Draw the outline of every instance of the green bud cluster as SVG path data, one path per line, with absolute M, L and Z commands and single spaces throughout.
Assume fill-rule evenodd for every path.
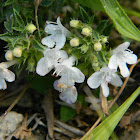
M 101 67 L 108 63 L 108 53 L 107 49 L 106 44 L 108 41 L 108 37 L 106 36 L 100 35 L 96 30 L 92 29 L 90 25 L 88 24 L 82 23 L 82 21 L 78 20 L 71 20 L 70 23 L 71 28 L 72 26 L 73 35 L 71 36 L 69 44 L 70 44 L 71 48 L 72 51 L 70 52 L 71 54 L 76 56 L 76 58 L 80 60 L 83 55 L 83 63 L 86 62 L 87 64 L 89 63 L 95 71 L 99 70 Z M 79 49 L 79 53 L 78 51 Z M 81 56 L 80 54 L 81 52 Z M 78 57 L 79 55 L 79 58 Z

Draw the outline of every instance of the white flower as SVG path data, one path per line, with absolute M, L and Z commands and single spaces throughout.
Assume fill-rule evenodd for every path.
M 59 76 L 57 75 L 61 76 L 60 80 L 63 84 L 64 83 L 70 87 L 74 85 L 76 83 L 74 82 L 80 83 L 84 82 L 85 77 L 83 73 L 77 68 L 75 67 L 71 67 L 74 65 L 75 59 L 72 55 L 71 57 L 65 60 L 61 63 L 56 65 L 55 68 L 55 72 L 52 74 L 55 74 L 56 72 L 57 76 Z
M 129 42 L 126 42 L 120 45 L 115 49 L 111 52 L 113 52 L 113 54 L 110 59 L 109 62 L 108 67 L 112 69 L 116 69 L 116 71 L 118 67 L 120 68 L 120 72 L 123 77 L 128 77 L 129 75 L 129 70 L 126 64 L 126 63 L 131 64 L 135 64 L 137 61 L 137 56 L 134 54 L 133 53 L 131 50 L 127 49 L 128 48 L 130 44 Z
M 100 69 L 100 71 L 94 73 L 88 78 L 87 83 L 88 84 L 90 88 L 95 89 L 99 87 L 101 84 L 102 92 L 103 90 L 103 94 L 106 98 L 109 94 L 109 90 L 108 83 L 113 84 L 111 85 L 117 86 L 117 87 L 122 85 L 122 81 L 119 76 L 114 72 L 117 70 L 113 70 L 107 67 L 104 67 Z
M 10 61 L 8 62 L 4 62 L 0 63 L 0 89 L 1 89 L 5 90 L 7 87 L 5 80 L 9 82 L 13 82 L 15 79 L 15 74 L 9 70 L 7 68 L 15 64 L 17 62 L 15 61 Z
M 48 23 L 50 24 L 46 25 L 45 30 L 47 34 L 52 34 L 46 37 L 41 40 L 42 44 L 48 46 L 49 48 L 53 48 L 55 46 L 56 49 L 61 49 L 64 45 L 66 41 L 66 37 L 70 37 L 71 34 L 70 31 L 69 31 L 62 25 L 60 21 L 60 17 L 58 17 L 57 20 L 57 22 L 50 22 Z
M 77 90 L 75 86 L 68 87 L 70 86 L 67 85 L 62 83 L 58 80 L 57 79 L 54 83 L 54 88 L 60 92 L 61 92 L 59 96 L 61 100 L 62 100 L 68 103 L 69 104 L 75 103 L 77 99 Z
M 37 65 L 36 70 L 37 74 L 40 74 L 38 75 L 43 76 L 47 74 L 53 69 L 56 64 L 62 62 L 63 60 L 68 58 L 67 53 L 63 50 L 50 49 L 46 49 L 44 52 L 44 57 L 40 59 Z

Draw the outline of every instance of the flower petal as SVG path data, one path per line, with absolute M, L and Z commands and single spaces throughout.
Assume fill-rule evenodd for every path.
M 117 86 L 117 87 L 122 85 L 123 83 L 120 77 L 118 77 L 120 76 L 115 73 L 113 73 L 111 77 L 111 81 L 110 82 L 113 86 Z
M 118 66 L 117 57 L 115 53 L 114 55 L 112 55 L 109 61 L 108 67 L 111 69 L 116 69 L 117 71 Z
M 2 78 L 0 78 L 0 91 L 1 89 L 5 90 L 7 87 L 5 80 Z
M 63 62 L 64 60 L 68 59 L 68 55 L 66 51 L 62 50 L 59 50 L 60 54 L 59 60 L 60 58 L 59 62 Z
M 130 52 L 126 51 L 124 53 L 124 61 L 129 64 L 135 64 L 136 63 L 138 58 L 137 55 L 134 54 Z
M 7 69 L 3 69 L 3 70 L 2 74 L 3 72 L 3 77 L 6 81 L 11 82 L 13 82 L 15 79 L 15 74 L 11 71 Z
M 103 82 L 102 81 L 101 86 L 103 93 L 103 95 L 106 97 L 108 97 L 109 93 L 109 89 L 108 84 L 107 82 Z
M 61 100 L 62 100 L 68 103 L 69 104 L 75 103 L 77 99 L 77 90 L 75 86 L 70 87 L 72 88 L 68 88 L 61 93 L 60 94 L 59 96 Z
M 49 35 L 51 36 L 48 36 L 42 39 L 41 42 L 42 44 L 48 46 L 49 48 L 53 48 L 55 44 L 54 37 L 54 35 Z
M 72 72 L 73 70 L 72 74 L 72 78 L 73 78 L 75 82 L 80 83 L 84 82 L 85 78 L 85 76 L 79 69 L 75 67 L 71 67 Z
M 118 62 L 120 70 L 121 75 L 124 77 L 128 77 L 130 73 L 129 74 L 129 70 L 126 64 L 123 60 L 119 60 Z
M 59 88 L 57 87 L 58 83 L 59 80 L 55 80 L 54 84 L 53 85 L 54 89 L 60 92 L 61 92 L 61 88 Z
M 66 39 L 65 35 L 61 33 L 57 33 L 56 35 L 55 33 L 54 39 L 56 43 L 56 44 L 55 48 L 58 49 L 60 49 L 65 45 Z
M 46 24 L 45 31 L 47 34 L 55 34 L 57 30 L 61 30 L 58 25 L 50 24 L 48 24 L 47 26 Z
M 123 43 L 118 46 L 118 47 L 113 50 L 114 55 L 116 53 L 117 53 L 121 51 L 123 51 L 129 47 L 130 43 L 131 42 L 125 42 Z
M 66 37 L 70 37 L 71 36 L 71 32 L 68 30 L 61 24 L 60 17 L 57 18 L 57 23 L 62 32 Z
M 44 57 L 42 58 L 38 61 L 36 69 L 36 73 L 41 76 L 44 76 L 50 72 L 53 68 L 53 64 L 50 64 L 48 60 L 48 63 L 47 61 Z
M 59 81 L 61 81 L 59 82 L 67 85 L 70 86 L 68 87 L 74 86 L 75 82 L 73 79 L 74 78 L 70 75 L 72 75 L 71 70 L 66 68 L 65 70 L 67 71 L 63 71 L 61 74 L 61 77 Z
M 88 84 L 90 88 L 95 89 L 99 87 L 101 83 L 100 79 L 101 81 L 102 72 L 96 72 L 94 73 L 88 78 L 87 83 Z

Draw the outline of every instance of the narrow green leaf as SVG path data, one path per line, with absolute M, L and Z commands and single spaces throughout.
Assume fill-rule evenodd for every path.
M 45 7 L 51 6 L 54 1 L 55 0 L 41 0 L 43 1 L 39 4 L 42 6 L 46 6 Z
M 16 36 L 16 37 L 9 39 L 12 45 L 12 47 L 15 47 L 16 43 L 17 45 L 19 41 L 23 39 L 23 37 L 21 36 Z
M 140 32 L 132 22 L 129 18 L 125 12 L 121 7 L 117 1 L 118 0 L 100 0 L 105 10 L 109 16 L 113 21 L 115 26 L 119 32 L 123 35 L 127 37 L 135 40 L 140 41 Z
M 43 45 L 40 44 L 37 40 L 33 39 L 32 38 L 31 42 L 34 47 L 38 50 L 41 51 L 45 50 Z
M 100 38 L 99 37 L 99 33 L 98 32 L 94 30 L 92 33 L 92 35 L 95 40 L 99 40 Z
M 14 9 L 13 8 L 15 18 L 15 22 L 20 26 L 18 27 L 25 28 L 25 26 L 24 22 L 22 18 L 18 12 L 19 11 L 17 11 Z
M 11 39 L 15 38 L 15 36 L 8 33 L 3 33 L 5 34 L 0 34 L 0 39 L 6 41 L 6 42 L 10 42 L 10 38 Z
M 91 26 L 93 23 L 94 19 L 95 15 L 94 15 L 92 16 L 91 17 L 89 23 Z
M 105 28 L 106 28 L 108 21 L 109 20 L 101 20 L 99 23 L 97 28 L 96 31 L 102 33 Z
M 12 27 L 12 29 L 14 29 L 16 31 L 23 32 L 25 30 L 23 28 L 17 27 Z
M 109 26 L 108 24 L 104 30 L 103 29 L 102 35 L 109 36 L 112 30 L 113 30 L 114 24 L 109 24 Z
M 122 117 L 127 110 L 137 97 L 139 96 L 140 92 L 140 85 L 127 100 L 114 112 L 108 117 L 98 126 L 89 133 L 90 134 L 86 136 L 83 140 L 108 140 L 110 136 L 119 122 Z
M 88 15 L 86 11 L 80 6 L 80 11 L 82 18 L 85 23 L 89 23 L 90 20 Z
M 8 19 L 8 20 L 4 22 L 4 26 L 8 32 L 12 33 L 13 29 L 12 31 L 12 20 Z
M 104 11 L 104 9 L 100 1 L 101 0 L 72 0 L 79 3 L 90 8 L 94 10 L 100 11 Z
M 7 6 L 12 4 L 18 1 L 14 0 L 7 0 L 3 5 L 3 6 Z

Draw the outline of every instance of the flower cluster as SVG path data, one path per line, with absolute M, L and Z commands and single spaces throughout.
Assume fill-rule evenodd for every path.
M 108 97 L 109 93 L 108 83 L 112 84 L 114 86 L 118 87 L 122 85 L 122 82 L 120 78 L 116 73 L 116 72 L 119 65 L 121 75 L 124 77 L 128 77 L 129 75 L 129 70 L 126 64 L 126 63 L 131 64 L 135 64 L 137 61 L 137 56 L 130 50 L 126 48 L 128 48 L 130 44 L 129 42 L 125 42 L 117 47 L 116 49 L 112 50 L 112 56 L 111 56 L 108 64 L 108 68 L 107 66 L 100 69 L 100 71 L 94 73 L 88 78 L 87 82 L 90 88 L 95 89 L 99 87 L 101 85 L 102 90 L 105 97 Z
M 54 89 L 60 92 L 59 96 L 61 100 L 62 100 L 70 104 L 76 102 L 78 93 L 74 83 L 83 83 L 85 79 L 85 76 L 92 75 L 87 79 L 87 83 L 91 89 L 97 89 L 100 85 L 104 96 L 108 98 L 109 90 L 108 83 L 118 87 L 122 85 L 123 82 L 117 73 L 118 67 L 120 70 L 120 74 L 124 77 L 129 77 L 129 70 L 126 64 L 133 64 L 137 62 L 137 56 L 128 48 L 130 44 L 128 41 L 120 45 L 114 50 L 108 51 L 109 50 L 106 45 L 107 41 L 107 37 L 99 34 L 97 31 L 92 29 L 89 25 L 82 22 L 78 20 L 71 20 L 69 25 L 73 28 L 72 33 L 61 24 L 60 17 L 58 17 L 56 22 L 47 22 L 45 29 L 45 33 L 48 35 L 42 39 L 40 44 L 32 35 L 36 28 L 33 24 L 27 24 L 25 29 L 30 36 L 23 39 L 19 38 L 19 39 L 11 48 L 11 42 L 10 45 L 9 50 L 5 53 L 5 57 L 8 62 L 4 62 L 0 63 L 0 89 L 6 89 L 7 87 L 5 80 L 11 82 L 15 80 L 15 74 L 6 68 L 8 68 L 17 63 L 25 63 L 27 60 L 27 68 L 30 72 L 34 72 L 36 69 L 36 73 L 41 76 L 44 76 L 53 70 L 54 70 L 53 75 L 60 78 L 54 82 Z M 78 68 L 73 65 L 79 61 L 82 65 L 78 65 Z
M 68 58 L 67 52 L 63 50 L 59 50 L 64 46 L 66 39 L 66 37 L 69 37 L 71 33 L 61 24 L 60 20 L 59 16 L 56 23 L 50 21 L 48 25 L 46 25 L 45 30 L 46 33 L 50 34 L 50 35 L 42 39 L 42 44 L 48 46 L 43 53 L 44 55 L 44 57 L 40 59 L 37 65 L 36 70 L 37 74 L 38 74 L 41 76 L 43 76 L 47 74 L 53 69 L 55 69 L 53 75 L 60 76 L 62 77 L 60 79 L 55 81 L 54 84 L 54 88 L 60 92 L 60 99 L 70 104 L 76 102 L 77 98 L 77 91 L 75 86 L 75 82 L 80 83 L 84 82 L 85 77 L 84 75 L 78 68 L 74 67 L 73 66 L 75 62 L 75 60 L 74 56 L 72 56 Z

